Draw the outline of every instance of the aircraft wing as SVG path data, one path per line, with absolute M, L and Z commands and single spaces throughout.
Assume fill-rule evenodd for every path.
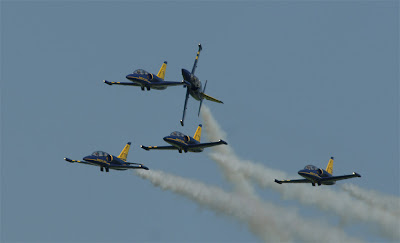
M 174 86 L 191 85 L 189 84 L 185 81 L 180 82 L 170 81 L 160 81 L 158 82 L 152 82 L 148 84 L 148 86 L 153 87 L 165 87 Z
M 116 166 L 116 165 L 110 167 L 110 168 L 115 169 L 121 168 L 126 169 L 142 169 L 149 170 L 149 168 L 141 164 L 131 163 L 128 164 L 136 164 L 136 166 L 124 165 L 120 165 Z
M 113 82 L 105 80 L 103 82 L 109 85 L 117 85 L 132 86 L 142 86 L 138 84 L 137 83 L 129 82 Z
M 72 163 L 77 162 L 75 163 L 87 164 L 91 165 L 91 163 L 85 161 L 73 160 L 68 158 L 64 158 L 65 161 Z
M 327 177 L 320 179 L 320 182 L 329 182 L 333 181 L 332 182 L 340 180 L 348 179 L 356 177 L 361 177 L 361 175 L 355 172 L 351 173 L 353 174 L 340 176 L 335 176 Z
M 211 101 L 219 103 L 223 103 L 223 102 L 206 94 L 205 93 L 201 93 L 201 94 L 203 97 L 204 98 Z
M 275 179 L 275 182 L 279 184 L 286 183 L 311 183 L 311 181 L 306 179 L 302 179 L 290 180 L 279 180 Z
M 154 150 L 152 149 L 157 150 L 178 150 L 178 148 L 174 146 L 147 146 L 149 147 L 142 145 L 141 144 L 141 148 L 147 150 L 147 151 L 150 150 Z
M 226 144 L 228 143 L 223 140 L 220 140 L 217 142 L 203 143 L 187 145 L 188 149 L 199 148 L 204 148 L 216 146 L 222 144 L 228 145 Z

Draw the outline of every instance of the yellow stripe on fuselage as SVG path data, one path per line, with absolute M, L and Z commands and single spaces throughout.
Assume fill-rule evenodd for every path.
M 318 178 L 322 178 L 317 174 L 312 172 L 303 172 L 300 174 L 307 174 L 318 177 Z
M 96 162 L 103 163 L 109 165 L 110 165 L 110 163 L 104 160 L 100 159 L 87 159 L 88 162 Z
M 168 138 L 167 141 L 170 140 L 171 140 L 183 143 L 184 145 L 188 145 L 184 140 L 177 138 Z

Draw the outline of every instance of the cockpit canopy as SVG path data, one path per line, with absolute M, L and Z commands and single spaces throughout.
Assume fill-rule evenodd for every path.
M 101 151 L 96 151 L 92 153 L 92 156 L 108 156 L 109 154 L 105 152 Z
M 146 75 L 150 74 L 146 71 L 142 69 L 138 69 L 134 71 L 133 74 L 136 74 Z
M 318 170 L 319 168 L 313 165 L 308 165 L 304 167 L 304 169 L 309 170 Z
M 180 132 L 176 131 L 173 132 L 169 135 L 172 136 L 184 137 L 185 135 Z

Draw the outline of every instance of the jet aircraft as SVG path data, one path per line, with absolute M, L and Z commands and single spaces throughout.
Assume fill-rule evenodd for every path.
M 217 142 L 204 143 L 200 143 L 200 139 L 201 135 L 202 125 L 200 124 L 197 129 L 193 137 L 188 136 L 176 131 L 171 133 L 170 135 L 163 138 L 165 142 L 171 144 L 171 146 L 150 146 L 148 147 L 141 144 L 141 148 L 148 150 L 178 150 L 181 154 L 183 150 L 185 152 L 202 152 L 204 148 L 215 146 L 222 144 L 228 145 L 225 141 L 221 140 Z
M 311 183 L 313 187 L 317 184 L 319 185 L 317 186 L 324 185 L 334 185 L 336 181 L 341 180 L 347 179 L 355 177 L 361 177 L 361 175 L 355 172 L 349 175 L 337 176 L 333 176 L 333 165 L 334 159 L 332 156 L 328 163 L 326 170 L 321 169 L 313 165 L 308 165 L 302 170 L 298 171 L 299 176 L 300 175 L 306 179 L 286 180 L 279 180 L 275 179 L 275 182 L 279 184 L 286 183 Z
M 189 94 L 195 99 L 201 102 L 200 103 L 198 114 L 199 116 L 202 104 L 204 98 L 211 101 L 219 103 L 223 103 L 223 102 L 204 93 L 206 88 L 207 82 L 206 80 L 205 84 L 203 89 L 202 84 L 198 77 L 194 75 L 199 57 L 202 47 L 200 43 L 198 46 L 199 47 L 195 60 L 193 67 L 191 72 L 185 69 L 182 69 L 183 82 L 189 83 L 191 85 L 186 85 L 187 89 L 184 106 L 182 119 L 180 122 L 182 126 L 184 126 L 184 122 L 187 104 L 188 98 L 189 98 Z
M 126 162 L 127 157 L 130 147 L 131 143 L 128 142 L 118 157 L 107 153 L 102 151 L 95 151 L 90 155 L 83 158 L 83 161 L 68 159 L 70 158 L 64 158 L 67 162 L 74 163 L 74 162 L 91 165 L 99 166 L 101 171 L 104 171 L 109 172 L 109 169 L 119 170 L 136 169 L 141 169 L 150 170 L 145 166 L 138 163 L 134 163 Z
M 178 82 L 168 81 L 164 81 L 165 74 L 167 63 L 166 60 L 162 65 L 157 75 L 148 72 L 142 69 L 135 70 L 132 74 L 128 74 L 126 77 L 130 82 L 112 82 L 105 80 L 103 82 L 109 85 L 115 85 L 136 86 L 140 86 L 144 92 L 145 88 L 148 90 L 153 89 L 159 90 L 163 90 L 170 86 L 174 86 L 187 85 L 186 81 Z

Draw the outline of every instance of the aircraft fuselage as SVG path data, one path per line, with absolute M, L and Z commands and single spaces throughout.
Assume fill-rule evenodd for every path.
M 328 177 L 332 177 L 332 175 L 325 170 L 318 168 L 318 170 L 315 170 L 303 169 L 299 171 L 298 170 L 298 174 L 306 179 L 311 181 L 313 184 L 314 186 L 315 184 L 322 185 L 320 184 L 327 185 L 334 185 L 335 183 L 334 181 L 320 182 L 320 179 Z
M 163 140 L 173 146 L 178 148 L 181 153 L 182 149 L 184 152 L 202 152 L 203 150 L 203 148 L 201 148 L 189 149 L 187 145 L 199 144 L 199 141 L 195 140 L 193 137 L 185 135 L 186 136 L 174 136 L 170 135 L 163 138 Z
M 84 157 L 83 160 L 91 164 L 96 166 L 114 169 L 113 166 L 114 165 L 123 165 L 125 162 L 115 156 L 111 155 L 103 156 L 98 156 L 91 155 Z M 117 169 L 120 170 L 127 170 L 125 169 Z
M 190 83 L 189 92 L 191 96 L 195 99 L 199 101 L 202 99 L 201 96 L 202 88 L 202 84 L 200 80 L 194 75 L 189 71 L 185 69 L 182 69 L 182 74 L 183 78 L 186 82 Z
M 108 169 L 121 170 L 127 170 L 127 168 L 120 168 L 120 166 L 129 166 L 130 164 L 125 162 L 117 157 L 112 155 L 107 154 L 103 156 L 98 156 L 90 155 L 83 158 L 83 160 L 91 164 L 91 165 L 98 166 L 102 168 L 106 168 L 106 172 Z M 142 165 L 143 169 L 148 169 L 148 168 Z
M 147 88 L 149 91 L 150 87 L 150 85 L 149 84 L 158 82 L 163 81 L 162 79 L 157 76 L 153 74 L 149 73 L 143 74 L 134 73 L 126 75 L 126 79 L 127 79 L 137 84 L 141 85 L 142 89 Z M 152 86 L 151 88 L 154 89 L 160 90 L 164 90 L 167 88 L 165 87 L 156 87 Z

